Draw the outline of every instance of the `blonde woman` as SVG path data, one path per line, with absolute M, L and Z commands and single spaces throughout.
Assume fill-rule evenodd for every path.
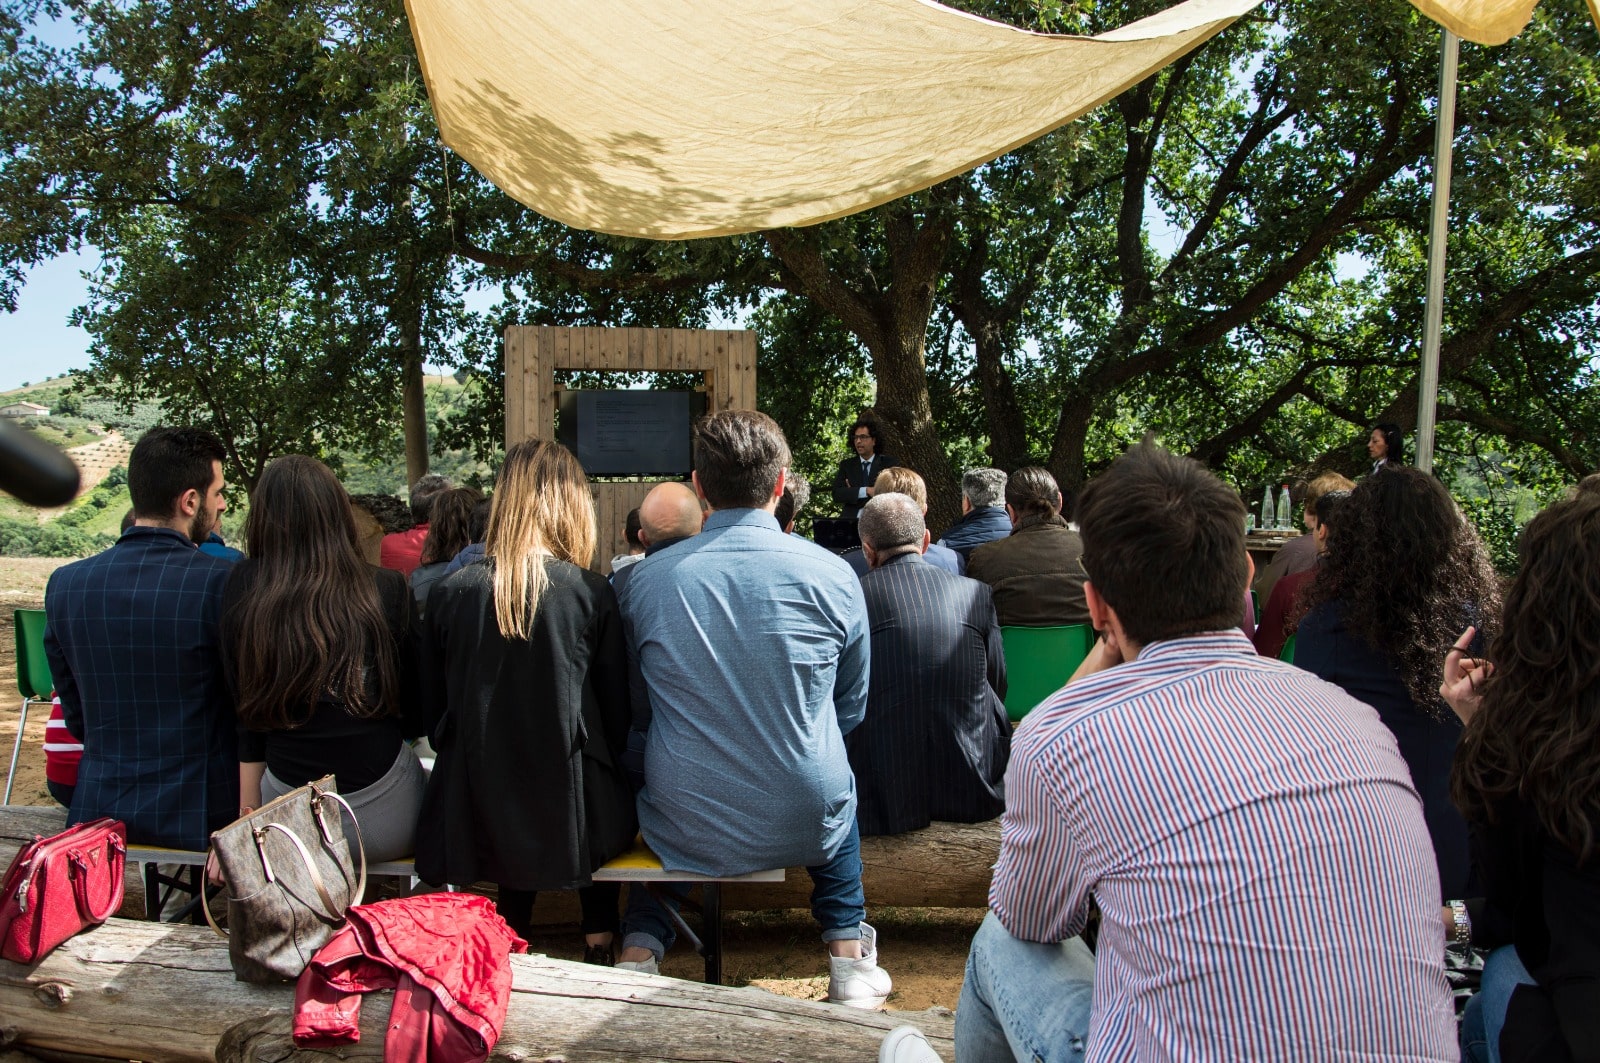
M 613 884 L 592 884 L 591 872 L 630 845 L 636 831 L 633 796 L 618 763 L 630 722 L 625 649 L 616 599 L 606 579 L 588 568 L 596 550 L 596 518 L 586 478 L 575 458 L 557 444 L 533 439 L 510 447 L 490 509 L 484 558 L 443 579 L 430 594 L 422 643 L 423 695 L 444 711 L 432 740 L 438 755 L 423 805 L 416 846 L 416 872 L 429 883 L 491 881 L 499 885 L 499 911 L 515 931 L 526 938 L 534 899 L 538 890 L 578 889 L 582 905 L 587 962 L 612 963 L 619 891 Z

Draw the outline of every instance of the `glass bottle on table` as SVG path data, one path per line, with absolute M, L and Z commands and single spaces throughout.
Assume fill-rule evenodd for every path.
M 1275 523 L 1275 509 L 1272 490 L 1270 484 L 1264 485 L 1260 514 L 1260 520 L 1259 529 L 1266 530 L 1272 528 Z
M 1277 503 L 1275 518 L 1275 527 L 1280 530 L 1287 531 L 1292 527 L 1292 505 L 1289 485 L 1284 484 Z

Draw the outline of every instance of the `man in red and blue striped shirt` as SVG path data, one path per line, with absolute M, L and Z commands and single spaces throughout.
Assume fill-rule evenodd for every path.
M 1455 1060 L 1455 1026 L 1445 976 L 1437 875 L 1421 806 L 1394 740 L 1373 710 L 1302 670 L 1259 656 L 1235 625 L 1250 569 L 1243 541 L 1244 508 L 1237 495 L 1197 464 L 1145 443 L 1127 453 L 1084 491 L 1079 508 L 1089 609 L 1101 638 L 1077 677 L 1029 716 L 1016 738 L 1007 780 L 1001 854 L 991 889 L 991 912 L 974 940 L 957 1020 L 957 1053 L 963 1063 L 988 1059 Z M 1079 940 L 1094 901 L 1102 914 L 1096 953 Z

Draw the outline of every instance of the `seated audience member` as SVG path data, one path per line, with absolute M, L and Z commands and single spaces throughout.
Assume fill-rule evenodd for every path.
M 68 731 L 82 737 L 84 747 L 68 822 L 109 817 L 125 821 L 131 843 L 204 851 L 211 832 L 236 819 L 239 805 L 234 709 L 222 671 L 219 624 L 223 587 L 235 566 L 198 550 L 226 506 L 222 465 L 226 452 L 219 438 L 202 429 L 157 427 L 144 433 L 129 456 L 128 485 L 136 516 L 135 524 L 104 552 L 55 570 L 47 586 L 45 648 Z
M 1420 808 L 1394 739 L 1371 709 L 1293 666 L 1261 658 L 1235 628 L 1239 598 L 1248 581 L 1243 506 L 1236 493 L 1198 464 L 1146 444 L 1131 449 L 1085 489 L 1079 509 L 1089 607 L 1101 636 L 1070 684 L 1032 712 L 1015 737 L 990 909 L 973 942 L 956 1020 L 956 1053 L 962 1063 L 1017 1059 L 1424 1060 L 1455 1060 L 1455 1021 L 1444 972 L 1436 876 Z M 1094 953 L 1080 938 L 1094 902 L 1102 915 Z
M 446 579 L 431 593 L 422 642 L 423 702 L 445 710 L 432 738 L 437 754 L 418 828 L 416 868 L 421 879 L 435 883 L 497 882 L 497 909 L 514 931 L 527 937 L 537 890 L 578 890 L 588 963 L 612 964 L 620 887 L 592 881 L 593 871 L 631 846 L 637 829 L 633 795 L 620 764 L 630 722 L 626 652 L 615 596 L 606 578 L 591 570 L 597 547 L 596 517 L 587 478 L 573 454 L 549 440 L 525 440 L 508 448 L 490 512 L 485 558 Z
M 976 547 L 968 558 L 966 575 L 990 585 L 1001 626 L 1056 626 L 1089 623 L 1089 616 L 1083 593 L 1082 540 L 1062 516 L 1063 497 L 1053 477 L 1043 468 L 1027 467 L 1012 473 L 1005 486 L 1006 512 L 1014 526 L 1010 536 Z
M 419 616 L 425 609 L 427 598 L 434 585 L 446 575 L 452 560 L 473 542 L 473 514 L 483 497 L 474 487 L 450 488 L 435 496 L 421 556 L 421 564 L 410 574 L 409 585 Z
M 784 492 L 775 511 L 775 517 L 785 534 L 798 535 L 794 529 L 799 516 L 809 502 L 811 491 L 809 481 L 798 471 L 790 470 L 785 486 Z
M 463 567 L 482 559 L 485 553 L 485 538 L 489 514 L 492 507 L 492 499 L 482 498 L 475 505 L 472 513 L 470 531 L 471 539 L 470 544 L 457 553 L 445 569 L 444 575 L 448 576 Z
M 369 564 L 380 565 L 381 543 L 385 536 L 409 530 L 414 526 L 409 507 L 399 499 L 391 495 L 369 494 L 350 495 L 362 558 Z
M 639 538 L 645 549 L 642 560 L 701 532 L 703 517 L 699 501 L 692 488 L 680 482 L 664 482 L 651 489 L 639 508 L 640 521 Z M 632 575 L 631 565 L 613 573 L 611 579 L 614 590 L 619 596 Z
M 962 481 L 962 517 L 946 531 L 938 544 L 955 551 L 966 563 L 975 547 L 1010 536 L 1013 524 L 1004 507 L 1007 476 L 1002 470 L 991 468 L 976 468 L 965 471 Z
M 646 782 L 637 799 L 643 836 L 667 868 L 711 875 L 738 875 L 761 869 L 806 866 L 813 880 L 812 909 L 829 952 L 829 1000 L 852 1007 L 876 1007 L 885 1001 L 893 983 L 877 963 L 876 932 L 865 920 L 855 788 L 842 737 L 863 718 L 868 686 L 868 630 L 860 583 L 846 565 L 821 548 L 785 535 L 773 515 L 786 483 L 789 448 L 775 421 L 753 410 L 728 410 L 705 417 L 695 426 L 693 478 L 697 492 L 714 508 L 702 533 L 635 566 L 620 597 L 636 699 L 649 702 L 652 718 L 645 745 Z M 630 889 L 621 966 L 653 972 L 674 936 L 669 915 L 647 891 Z M 675 904 L 682 891 L 663 890 L 665 903 Z
M 1306 611 L 1298 626 L 1295 663 L 1374 708 L 1395 737 L 1421 799 L 1435 850 L 1442 898 L 1470 896 L 1474 891 L 1466 821 L 1450 799 L 1450 771 L 1462 725 L 1438 697 L 1443 657 L 1461 630 L 1475 623 L 1481 631 L 1499 616 L 1499 583 L 1483 545 L 1438 479 L 1412 466 L 1390 465 L 1381 474 L 1363 478 L 1340 508 L 1327 540 L 1327 553 L 1300 598 Z
M 1348 492 L 1354 488 L 1354 482 L 1336 472 L 1325 472 L 1312 479 L 1306 488 L 1303 500 L 1302 520 L 1307 533 L 1288 539 L 1254 580 L 1253 587 L 1258 600 L 1264 603 L 1268 601 L 1278 580 L 1288 575 L 1313 570 L 1319 553 L 1316 535 L 1318 520 L 1316 513 L 1318 499 L 1332 491 Z
M 59 695 L 53 692 L 50 714 L 47 721 L 43 746 L 47 789 L 52 798 L 64 807 L 71 808 L 83 747 L 82 742 L 67 729 Z
M 1450 938 L 1493 950 L 1484 964 L 1481 988 L 1467 1006 L 1462 1025 L 1462 1046 L 1466 1063 L 1592 1059 L 1600 1049 L 1600 926 L 1593 918 L 1600 896 L 1600 671 L 1600 476 L 1590 476 L 1588 488 L 1538 514 L 1521 535 L 1521 569 L 1506 596 L 1501 632 L 1483 661 L 1466 656 L 1476 633 L 1469 630 L 1445 658 L 1442 694 L 1466 724 L 1452 773 L 1452 795 L 1472 825 L 1474 852 L 1485 891 L 1482 898 L 1450 901 L 1443 913 Z
M 212 531 L 204 542 L 199 545 L 199 549 L 203 552 L 230 562 L 237 562 L 244 559 L 244 553 L 236 548 L 227 545 L 218 531 Z
M 423 547 L 427 534 L 433 501 L 436 496 L 453 487 L 448 479 L 435 473 L 421 477 L 411 488 L 409 494 L 409 506 L 413 524 L 408 530 L 385 535 L 380 545 L 380 566 L 400 572 L 407 579 L 420 564 Z
M 1316 574 L 1314 567 L 1298 571 L 1289 572 L 1276 582 L 1252 638 L 1260 655 L 1271 657 L 1279 656 L 1295 627 L 1300 611 L 1296 608 L 1300 594 Z M 1313 542 L 1320 556 L 1326 552 L 1327 538 L 1338 508 L 1349 496 L 1349 490 L 1334 490 L 1320 495 L 1315 502 L 1315 511 L 1307 510 L 1306 519 L 1312 530 L 1305 538 Z
M 926 483 L 918 473 L 902 466 L 888 469 L 880 473 L 874 484 L 874 493 L 899 493 L 910 497 L 917 502 L 925 519 L 928 506 Z M 949 548 L 931 543 L 923 554 L 924 562 L 955 575 L 964 575 L 966 561 L 958 554 Z
M 642 559 L 644 555 L 644 545 L 639 539 L 640 521 L 639 507 L 634 507 L 626 516 L 624 529 L 627 552 L 613 557 L 611 561 L 612 574 Z
M 330 470 L 314 458 L 296 455 L 277 458 L 264 469 L 252 498 L 245 531 L 250 557 L 233 568 L 224 593 L 222 616 L 224 662 L 238 713 L 240 805 L 252 809 L 331 773 L 339 793 L 353 808 L 368 861 L 386 861 L 410 855 L 426 777 L 406 738 L 424 730 L 408 706 L 416 703 L 416 683 L 403 673 L 414 658 L 411 640 L 412 601 L 403 576 L 367 564 L 361 557 L 349 498 Z
M 933 820 L 969 823 L 993 819 L 1005 809 L 1003 779 L 1011 743 L 1011 727 L 1003 703 L 1006 686 L 1004 657 L 990 592 L 984 584 L 952 575 L 925 562 L 928 537 L 919 500 L 884 488 L 884 473 L 876 481 L 874 497 L 863 507 L 859 522 L 863 548 L 873 568 L 861 581 L 870 629 L 870 682 L 865 719 L 844 740 L 856 783 L 861 836 L 896 834 L 925 827 Z

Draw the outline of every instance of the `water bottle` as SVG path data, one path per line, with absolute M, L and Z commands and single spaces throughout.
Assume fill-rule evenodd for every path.
M 1281 530 L 1287 530 L 1291 528 L 1292 524 L 1291 510 L 1292 506 L 1289 485 L 1284 484 L 1277 505 L 1275 517 L 1275 526 Z
M 1261 516 L 1259 528 L 1263 530 L 1269 529 L 1275 525 L 1275 509 L 1272 490 L 1269 484 L 1264 487 L 1261 506 Z

